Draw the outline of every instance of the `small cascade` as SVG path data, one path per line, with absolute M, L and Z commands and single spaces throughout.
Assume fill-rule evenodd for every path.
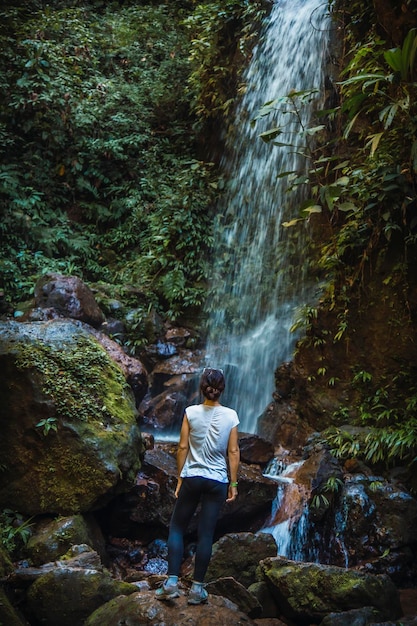
M 278 458 L 274 458 L 265 470 L 263 475 L 278 482 L 277 495 L 272 506 L 271 515 L 260 532 L 272 534 L 277 544 L 277 555 L 300 561 L 309 560 L 315 560 L 311 552 L 307 538 L 309 527 L 309 512 L 307 504 L 308 494 L 304 486 L 296 481 L 297 472 L 303 464 L 303 460 L 286 465 Z
M 224 401 L 238 411 L 243 432 L 256 432 L 257 420 L 271 399 L 274 388 L 274 371 L 279 364 L 291 359 L 296 338 L 290 331 L 297 308 L 309 301 L 310 286 L 306 272 L 306 234 L 302 229 L 285 229 L 282 222 L 292 218 L 302 199 L 301 192 L 288 194 L 285 172 L 306 172 L 307 160 L 303 155 L 305 139 L 301 137 L 300 129 L 309 127 L 315 108 L 323 101 L 324 85 L 324 63 L 327 57 L 329 25 L 328 4 L 322 0 L 277 0 L 272 7 L 271 12 L 244 78 L 246 90 L 236 113 L 222 165 L 228 184 L 217 211 L 219 223 L 216 227 L 212 294 L 205 305 L 209 314 L 209 340 L 207 348 L 207 364 L 226 369 L 227 385 Z M 302 92 L 316 89 L 318 93 L 294 115 L 285 98 L 291 91 Z M 285 128 L 281 143 L 293 144 L 277 147 L 266 143 L 258 136 L 272 126 Z M 265 103 L 278 99 L 272 116 L 258 116 Z

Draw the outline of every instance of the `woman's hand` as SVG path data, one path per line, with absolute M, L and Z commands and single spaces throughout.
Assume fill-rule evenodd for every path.
M 238 494 L 238 491 L 237 486 L 233 486 L 230 484 L 229 483 L 228 492 L 228 496 L 226 500 L 226 502 L 231 502 L 235 500 Z
M 183 480 L 180 476 L 177 481 L 177 485 L 174 494 L 177 499 L 182 484 L 182 480 Z

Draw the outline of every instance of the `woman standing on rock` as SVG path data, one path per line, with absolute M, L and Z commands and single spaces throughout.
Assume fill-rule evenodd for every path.
M 194 577 L 188 600 L 188 604 L 200 604 L 207 601 L 208 594 L 203 585 L 205 575 L 211 558 L 213 539 L 217 519 L 224 502 L 233 502 L 237 496 L 237 475 L 240 458 L 238 439 L 238 428 L 239 421 L 236 411 L 220 404 L 219 399 L 225 388 L 225 382 L 223 371 L 219 369 L 205 368 L 200 381 L 200 389 L 204 397 L 203 403 L 186 408 L 183 420 L 177 454 L 178 482 L 175 493 L 177 499 L 171 519 L 168 542 L 168 578 L 156 592 L 156 599 L 169 600 L 179 596 L 178 585 L 178 578 L 184 551 L 184 535 L 190 521 L 201 501 L 201 508 L 198 529 L 198 539 L 195 557 Z

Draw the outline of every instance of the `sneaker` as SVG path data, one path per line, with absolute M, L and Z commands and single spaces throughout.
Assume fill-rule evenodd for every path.
M 177 584 L 171 585 L 173 584 L 167 585 L 165 582 L 162 586 L 155 591 L 155 598 L 161 600 L 171 600 L 180 596 Z
M 203 586 L 196 588 L 192 587 L 189 593 L 188 600 L 188 604 L 195 605 L 206 603 L 208 599 L 208 593 Z

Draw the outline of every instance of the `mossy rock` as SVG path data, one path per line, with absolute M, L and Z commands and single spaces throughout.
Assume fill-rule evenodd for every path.
M 122 595 L 126 596 L 137 591 L 137 586 L 114 580 L 107 571 L 102 572 L 89 569 L 58 569 L 58 568 L 40 577 L 33 583 L 28 592 L 27 599 L 30 612 L 35 616 L 36 622 L 48 626 L 72 626 L 84 623 L 87 617 L 99 607 L 113 598 Z
M 0 363 L 3 375 L 0 381 L 0 456 L 4 470 L 0 474 L 0 505 L 31 515 L 43 513 L 70 515 L 99 508 L 115 495 L 129 488 L 141 466 L 143 444 L 136 420 L 136 409 L 132 391 L 121 370 L 109 357 L 106 351 L 82 324 L 65 320 L 52 320 L 48 322 L 27 323 L 7 322 L 0 324 Z
M 91 516 L 87 518 L 81 515 L 66 517 L 60 517 L 56 519 L 46 519 L 41 521 L 37 526 L 33 534 L 29 539 L 25 548 L 25 554 L 35 566 L 58 560 L 68 552 L 72 546 L 83 544 L 89 545 L 92 549 L 97 551 L 105 559 L 105 542 L 100 529 L 95 521 Z
M 381 615 L 384 620 L 396 619 L 402 615 L 399 593 L 391 579 L 386 575 L 374 575 L 349 569 L 312 563 L 295 562 L 279 557 L 266 559 L 259 564 L 258 575 L 266 581 L 282 615 L 300 625 L 319 622 L 330 612 L 341 612 L 364 607 L 374 607 Z

